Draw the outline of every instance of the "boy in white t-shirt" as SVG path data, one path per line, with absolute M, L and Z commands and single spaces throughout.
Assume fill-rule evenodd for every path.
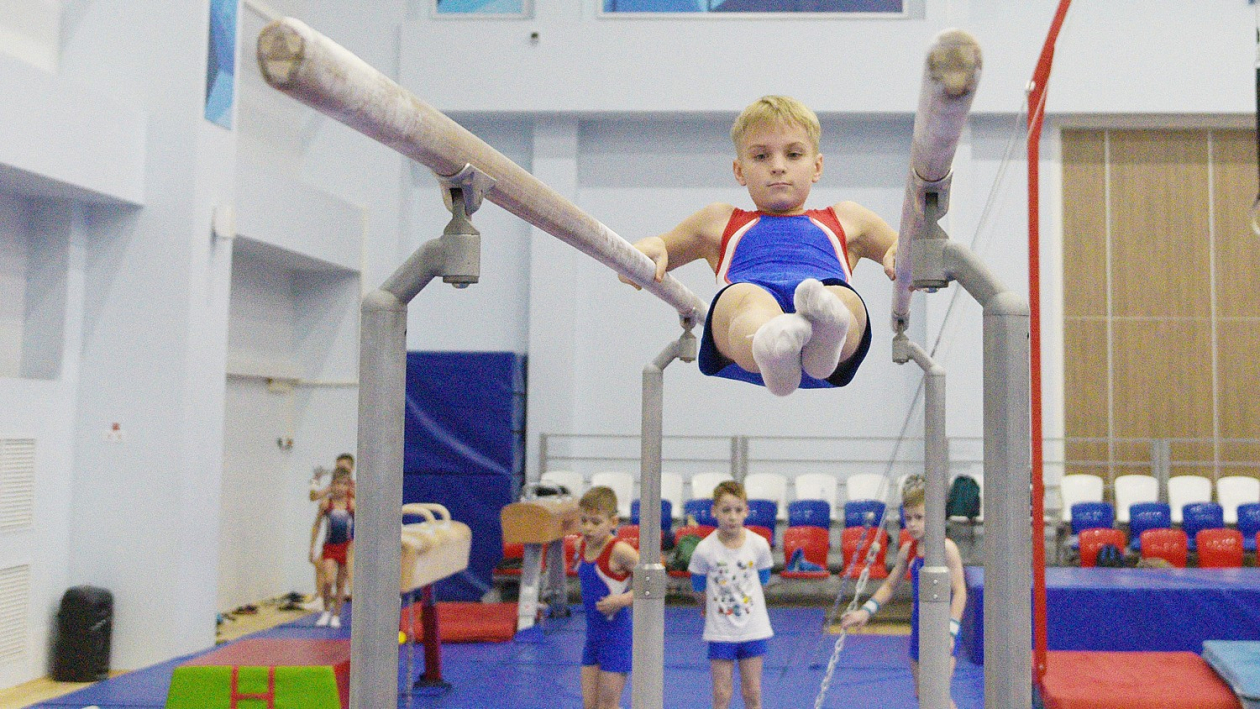
M 769 544 L 764 538 L 745 529 L 744 523 L 749 513 L 746 492 L 741 484 L 727 480 L 714 489 L 712 511 L 719 525 L 717 530 L 699 543 L 692 554 L 689 566 L 693 590 L 705 616 L 704 640 L 709 644 L 708 654 L 711 664 L 714 709 L 728 709 L 733 695 L 734 666 L 738 661 L 744 706 L 750 709 L 762 708 L 761 683 L 763 657 L 767 650 L 767 641 L 773 634 L 765 603 L 762 585 L 768 581 L 772 560 Z

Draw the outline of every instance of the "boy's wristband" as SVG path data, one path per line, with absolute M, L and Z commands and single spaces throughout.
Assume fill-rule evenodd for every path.
M 951 618 L 949 622 L 949 630 L 951 637 L 956 639 L 960 632 L 961 628 L 961 624 L 959 620 Z
M 882 605 L 872 598 L 863 604 L 862 609 L 863 610 L 867 611 L 870 616 L 874 616 Z

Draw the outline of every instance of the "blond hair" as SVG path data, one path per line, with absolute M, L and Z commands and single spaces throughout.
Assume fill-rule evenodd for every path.
M 616 493 L 610 488 L 606 486 L 596 486 L 589 489 L 579 500 L 579 507 L 584 511 L 598 513 L 610 518 L 616 516 L 618 503 Z
M 926 486 L 924 477 L 920 475 L 910 475 L 904 482 L 902 488 L 902 503 L 903 507 L 911 507 L 925 505 L 925 490 Z
M 747 495 L 744 487 L 739 482 L 728 480 L 720 483 L 714 488 L 712 500 L 716 503 L 719 502 L 722 495 L 731 495 L 747 502 Z
M 730 134 L 737 151 L 741 150 L 744 136 L 753 126 L 791 124 L 799 125 L 805 130 L 815 153 L 819 152 L 821 128 L 818 118 L 814 112 L 796 99 L 786 96 L 768 95 L 762 97 L 745 108 L 736 119 L 732 126 Z

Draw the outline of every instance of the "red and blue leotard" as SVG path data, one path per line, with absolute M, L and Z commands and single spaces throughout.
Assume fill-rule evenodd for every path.
M 611 555 L 617 539 L 609 538 L 595 562 L 588 562 L 585 557 L 585 540 L 580 543 L 578 551 L 578 574 L 586 620 L 586 640 L 581 664 L 585 666 L 596 665 L 603 671 L 610 672 L 627 673 L 631 671 L 632 657 L 632 616 L 630 607 L 621 608 L 609 618 L 595 607 L 597 602 L 608 595 L 627 592 L 630 584 L 630 573 L 617 574 L 611 568 Z
M 716 276 L 723 288 L 713 300 L 701 345 L 698 364 L 704 374 L 764 385 L 761 375 L 744 370 L 719 352 L 710 334 L 711 319 L 716 305 L 726 288 L 737 283 L 750 283 L 760 287 L 774 296 L 785 314 L 795 312 L 794 293 L 797 285 L 807 278 L 816 278 L 826 285 L 837 285 L 849 288 L 852 276 L 845 233 L 833 207 L 820 210 L 809 210 L 800 215 L 780 216 L 734 209 L 724 231 Z M 830 377 L 822 381 L 803 373 L 801 388 L 843 387 L 851 380 L 869 348 L 871 337 L 868 321 L 860 346 L 851 358 L 841 363 Z

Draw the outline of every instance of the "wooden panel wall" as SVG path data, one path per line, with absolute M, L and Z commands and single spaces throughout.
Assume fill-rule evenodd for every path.
M 1131 472 L 1149 472 L 1150 449 L 1144 444 L 1114 441 L 1126 438 L 1197 438 L 1205 443 L 1174 443 L 1173 459 L 1211 461 L 1218 456 L 1224 468 L 1174 467 L 1173 474 L 1256 474 L 1256 468 L 1230 469 L 1230 462 L 1260 462 L 1260 446 L 1221 444 L 1221 438 L 1260 438 L 1260 237 L 1251 234 L 1250 210 L 1257 186 L 1255 132 L 1239 130 L 1068 130 L 1063 133 L 1065 294 L 1064 308 L 1066 436 L 1103 440 L 1068 443 L 1069 472 L 1106 473 L 1108 477 Z M 1084 461 L 1111 461 L 1105 467 Z

